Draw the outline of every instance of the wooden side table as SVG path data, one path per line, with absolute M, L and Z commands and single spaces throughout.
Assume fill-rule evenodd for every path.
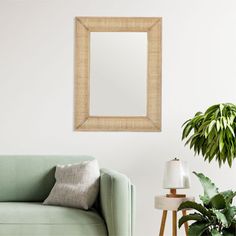
M 177 210 L 179 206 L 182 202 L 189 201 L 193 201 L 195 200 L 194 197 L 187 197 L 184 195 L 178 195 L 174 196 L 168 195 L 158 195 L 160 196 L 155 196 L 155 208 L 163 210 L 161 224 L 160 229 L 159 236 L 164 236 L 165 223 L 166 221 L 168 211 L 172 211 L 172 236 L 177 236 Z M 187 222 L 183 225 L 185 225 L 185 230 L 186 236 L 188 235 L 188 226 Z M 183 210 L 181 214 L 186 215 L 186 210 Z

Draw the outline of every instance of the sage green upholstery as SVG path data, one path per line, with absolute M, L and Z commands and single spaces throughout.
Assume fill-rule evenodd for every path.
M 85 235 L 95 236 L 100 235 L 104 236 L 107 235 L 107 230 L 104 221 L 100 215 L 94 211 L 85 211 L 73 208 L 69 208 L 56 206 L 45 206 L 40 203 L 28 202 L 2 202 L 0 205 L 0 235 L 13 236 L 17 236 L 21 235 L 28 236 L 35 236 L 60 235 L 64 236 L 68 235 L 72 236 Z
M 43 201 L 47 197 L 51 190 L 55 182 L 54 173 L 55 175 L 55 165 L 60 164 L 77 163 L 86 160 L 91 160 L 95 158 L 87 156 L 33 156 L 0 156 L 0 201 Z
M 133 235 L 133 208 L 134 208 L 133 204 L 134 188 L 127 177 L 117 172 L 106 169 L 101 169 L 101 180 L 100 193 L 102 197 L 100 202 L 101 208 L 102 213 L 107 224 L 109 235 L 120 235 L 124 236 Z
M 85 160 L 91 160 L 95 158 L 87 156 L 0 156 L 0 236 L 82 236 L 133 236 L 133 206 L 134 188 L 127 177 L 115 171 L 104 169 L 101 170 L 100 189 L 99 197 L 93 209 L 88 211 L 71 208 L 55 206 L 48 206 L 42 205 L 42 202 L 48 195 L 55 182 L 54 174 L 56 165 L 61 164 L 78 163 Z

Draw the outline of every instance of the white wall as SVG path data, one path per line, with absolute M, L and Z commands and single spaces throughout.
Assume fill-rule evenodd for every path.
M 159 228 L 160 212 L 154 210 L 153 195 L 166 192 L 161 188 L 161 183 L 164 162 L 176 156 L 188 160 L 191 168 L 197 171 L 202 171 L 214 179 L 222 189 L 232 188 L 236 189 L 236 184 L 234 180 L 236 164 L 230 170 L 227 166 L 219 169 L 215 163 L 204 163 L 201 157 L 195 157 L 181 141 L 181 124 L 197 111 L 206 109 L 209 105 L 220 102 L 236 102 L 236 95 L 235 91 L 236 83 L 236 2 L 232 0 L 178 0 L 77 0 L 0 0 L 0 154 L 91 154 L 99 159 L 101 166 L 113 168 L 123 172 L 130 176 L 137 188 L 137 236 L 151 236 L 157 235 Z M 163 16 L 163 91 L 162 132 L 158 133 L 89 132 L 79 133 L 73 131 L 73 52 L 74 16 Z M 199 183 L 193 177 L 191 191 L 196 197 L 201 190 Z

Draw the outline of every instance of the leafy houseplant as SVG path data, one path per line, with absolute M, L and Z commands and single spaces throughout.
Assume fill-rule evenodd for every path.
M 178 210 L 182 210 L 191 208 L 197 211 L 197 212 L 184 216 L 179 219 L 179 228 L 183 224 L 188 221 L 196 221 L 190 225 L 188 232 L 188 236 L 236 236 L 236 218 L 235 220 L 236 213 L 236 207 L 232 205 L 233 198 L 236 196 L 236 192 L 231 191 L 219 192 L 217 187 L 211 181 L 209 178 L 200 173 L 193 172 L 199 179 L 203 187 L 204 191 L 204 195 L 199 197 L 203 204 L 199 204 L 195 202 L 189 201 L 184 202 L 179 206 Z
M 205 113 L 197 112 L 193 118 L 186 121 L 183 125 L 182 140 L 188 138 L 185 145 L 190 144 L 190 149 L 194 149 L 195 154 L 202 154 L 203 157 L 210 162 L 215 158 L 218 162 L 220 166 L 227 161 L 231 168 L 233 159 L 236 158 L 236 138 L 235 140 L 236 132 L 236 105 L 229 103 L 225 103 L 221 104 L 214 105 L 208 108 Z M 193 133 L 190 132 L 193 131 Z

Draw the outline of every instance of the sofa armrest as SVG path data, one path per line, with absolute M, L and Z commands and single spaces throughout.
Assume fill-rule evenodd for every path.
M 100 186 L 100 209 L 107 226 L 109 236 L 130 236 L 134 235 L 134 198 L 135 190 L 129 179 L 124 175 L 118 172 L 112 170 L 106 169 L 101 169 Z

